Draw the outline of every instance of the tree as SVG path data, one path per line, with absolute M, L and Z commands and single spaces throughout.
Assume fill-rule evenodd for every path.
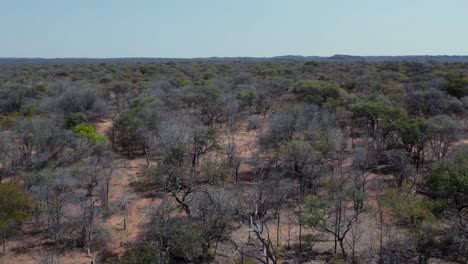
M 145 98 L 138 98 L 132 101 L 129 109 L 118 116 L 113 123 L 113 133 L 112 142 L 121 147 L 123 151 L 125 151 L 128 156 L 136 154 L 145 154 L 147 158 L 147 162 L 149 162 L 150 153 L 156 146 L 159 133 L 161 119 L 161 109 L 160 102 L 153 97 L 149 97 Z
M 396 124 L 402 119 L 406 117 L 406 113 L 402 110 L 391 106 L 381 102 L 362 102 L 353 106 L 353 112 L 352 117 L 353 125 L 363 128 L 372 139 L 377 151 L 380 153 L 386 149 L 386 144 L 389 139 L 396 130 Z
M 165 191 L 170 193 L 180 207 L 189 217 L 191 214 L 191 210 L 189 200 L 200 185 L 209 183 L 191 163 L 191 160 L 185 148 L 181 147 L 175 147 L 170 149 L 159 166 L 156 168 L 154 180 L 156 184 L 162 187 Z
M 13 234 L 18 228 L 18 224 L 28 219 L 30 214 L 29 210 L 33 203 L 32 199 L 25 193 L 20 186 L 12 184 L 7 183 L 5 184 L 0 184 L 0 234 L 2 239 L 3 247 L 4 254 L 6 250 L 6 241 L 7 237 Z
M 347 259 L 347 253 L 345 249 L 344 243 L 346 236 L 351 229 L 352 225 L 359 220 L 359 216 L 365 211 L 365 208 L 361 206 L 367 198 L 366 194 L 352 187 L 345 187 L 345 182 L 341 180 L 330 183 L 328 195 L 324 197 L 312 196 L 307 197 L 305 201 L 305 208 L 301 220 L 304 224 L 314 228 L 319 231 L 325 232 L 330 234 L 334 237 L 335 243 L 334 251 L 337 252 L 337 246 L 339 245 L 342 255 L 345 260 Z M 347 210 L 347 203 L 353 203 L 353 210 Z
M 283 143 L 290 140 L 304 140 L 308 141 L 313 145 L 320 148 L 320 150 L 333 149 L 339 141 L 342 132 L 338 129 L 335 116 L 326 110 L 315 105 L 296 105 L 298 106 L 286 107 L 274 113 L 269 121 L 269 125 L 268 129 L 260 138 L 260 144 L 266 148 L 279 147 Z
M 203 228 L 200 224 L 192 223 L 183 219 L 175 219 L 173 221 L 170 236 L 166 238 L 168 241 L 168 245 L 167 245 L 170 249 L 171 255 L 174 260 L 180 259 L 189 262 L 203 262 L 208 256 L 208 247 L 206 242 L 203 236 Z
M 108 233 L 105 227 L 99 224 L 96 220 L 101 212 L 108 213 L 109 209 L 108 199 L 110 183 L 113 170 L 113 166 L 112 162 L 113 158 L 112 152 L 110 152 L 110 146 L 104 142 L 99 142 L 91 146 L 87 154 L 80 162 L 75 163 L 74 177 L 77 181 L 73 187 L 79 189 L 75 192 L 78 199 L 78 216 L 73 224 L 76 231 L 77 239 L 76 237 L 77 246 L 88 249 L 88 254 L 91 255 L 90 250 L 107 242 L 106 238 Z M 105 210 L 99 210 L 97 203 L 98 199 L 96 199 L 98 187 L 100 187 L 101 208 Z
M 226 233 L 229 232 L 230 221 L 235 217 L 235 199 L 230 192 L 222 188 L 210 186 L 205 186 L 195 193 L 192 202 L 193 213 L 191 214 L 192 220 L 199 224 L 202 227 L 203 237 L 208 249 L 212 249 L 212 255 L 216 257 L 219 242 L 225 240 L 226 240 Z
M 211 82 L 206 85 L 198 86 L 194 88 L 194 101 L 197 112 L 204 124 L 204 125 L 211 126 L 215 123 L 214 122 L 219 120 L 224 110 L 225 105 L 221 99 L 221 92 L 220 88 Z
M 73 143 L 72 131 L 63 130 L 57 120 L 40 117 L 36 117 L 30 120 L 24 120 L 15 127 L 14 142 L 17 142 L 16 147 L 20 153 L 20 160 L 17 162 L 22 165 L 27 171 L 34 169 L 41 169 L 49 165 L 49 162 L 57 162 L 57 160 L 67 158 L 62 155 Z
M 436 198 L 441 199 L 447 199 L 452 207 L 461 213 L 463 209 L 468 208 L 468 149 L 463 149 L 457 153 L 453 158 L 445 159 L 438 162 L 433 165 L 431 172 L 427 180 L 426 185 Z
M 272 190 L 266 187 L 268 186 L 265 173 L 268 169 L 258 172 L 261 174 L 255 186 L 254 192 L 245 197 L 245 202 L 241 203 L 241 207 L 239 210 L 240 217 L 248 226 L 249 238 L 246 244 L 246 248 L 253 248 L 253 253 L 247 253 L 233 240 L 231 240 L 243 259 L 244 256 L 256 259 L 258 262 L 266 264 L 271 263 L 278 264 L 278 248 L 274 245 L 268 221 L 268 215 L 271 209 L 275 207 L 271 199 L 273 196 Z M 251 231 L 255 235 L 252 239 L 250 235 Z
M 448 76 L 447 77 L 447 82 L 444 88 L 449 94 L 458 98 L 461 98 L 468 95 L 468 78 L 467 78 L 460 74 L 452 74 Z
M 384 245 L 381 250 L 378 261 L 379 264 L 384 264 L 405 263 L 410 263 L 414 258 L 416 254 L 412 248 L 414 243 L 409 239 L 399 239 L 394 241 L 390 241 Z
M 406 151 L 410 154 L 414 164 L 416 165 L 416 170 L 419 171 L 420 164 L 424 162 L 424 150 L 427 144 L 429 138 L 427 128 L 427 123 L 425 119 L 419 118 L 402 119 L 397 125 L 397 130 L 403 146 Z
M 70 216 L 65 210 L 66 205 L 75 202 L 76 196 L 73 192 L 74 185 L 74 181 L 72 173 L 69 169 L 59 168 L 54 171 L 47 169 L 38 172 L 32 173 L 24 180 L 29 187 L 29 191 L 34 198 L 38 201 L 35 205 L 34 212 L 34 216 L 36 224 L 41 224 L 43 221 L 41 216 L 45 216 L 45 221 L 44 225 L 49 237 L 54 240 L 59 240 L 63 238 L 65 226 L 63 219 Z
M 120 257 L 116 260 L 111 263 L 116 264 L 138 264 L 142 263 L 149 264 L 169 264 L 169 259 L 164 259 L 164 252 L 159 251 L 159 246 L 155 241 L 150 243 L 146 243 L 137 246 L 128 250 Z
M 226 139 L 227 137 L 227 142 L 225 145 L 226 162 L 228 167 L 231 168 L 234 183 L 237 184 L 238 182 L 239 168 L 240 170 L 241 161 L 240 150 L 238 146 L 234 136 L 233 133 L 231 133 L 227 132 Z
M 151 263 L 171 263 L 178 262 L 205 263 L 209 256 L 207 243 L 204 236 L 203 226 L 199 224 L 191 219 L 178 217 L 173 214 L 174 209 L 167 200 L 163 200 L 162 203 L 151 211 L 151 219 L 149 225 L 150 228 L 144 238 L 145 243 L 143 246 L 150 246 L 154 251 L 154 257 L 157 257 Z
M 324 105 L 328 105 L 334 107 L 339 103 L 339 99 L 347 93 L 344 90 L 339 88 L 339 86 L 333 83 L 324 81 L 316 80 L 306 80 L 297 82 L 291 90 L 292 93 L 298 95 L 303 100 L 309 103 L 315 104 L 320 106 Z
M 315 188 L 317 181 L 320 176 L 323 169 L 318 152 L 314 149 L 310 143 L 305 141 L 292 140 L 285 143 L 278 151 L 280 160 L 285 165 L 285 174 L 288 176 L 299 179 L 299 185 L 301 197 L 304 197 L 306 190 Z
M 431 149 L 433 153 L 437 160 L 439 160 L 446 156 L 450 147 L 458 138 L 461 131 L 461 127 L 460 126 L 455 119 L 445 115 L 441 115 L 432 117 L 428 121 L 428 127 L 429 141 Z
M 415 194 L 409 189 L 402 188 L 402 189 L 395 190 L 389 191 L 385 194 L 383 202 L 385 205 L 393 210 L 394 216 L 397 224 L 404 227 L 408 228 L 414 235 L 418 235 L 421 230 L 421 228 L 425 223 L 434 221 L 435 220 L 434 216 L 429 209 L 428 204 L 419 199 L 415 199 Z
M 88 119 L 90 119 L 98 117 L 102 117 L 106 112 L 106 105 L 101 94 L 95 89 L 78 87 L 70 87 L 59 97 L 57 103 L 57 107 L 61 110 L 63 114 L 78 113 L 82 113 L 86 115 Z
M 398 188 L 402 187 L 404 182 L 414 175 L 413 167 L 411 164 L 409 155 L 403 150 L 393 149 L 394 150 L 389 150 L 384 153 L 384 160 L 388 167 L 387 171 L 393 175 L 395 182 Z
M 256 91 L 252 89 L 245 89 L 240 91 L 239 91 L 236 96 L 237 100 L 239 101 L 239 105 L 241 109 L 253 109 L 256 101 L 256 97 L 258 96 Z
M 31 101 L 32 98 L 34 98 L 34 90 L 29 87 L 12 85 L 10 86 L 1 87 L 0 92 L 0 112 L 5 113 L 9 113 L 16 112 L 20 110 L 22 106 Z
M 4 178 L 14 172 L 16 168 L 17 164 L 14 164 L 20 160 L 20 153 L 14 145 L 10 143 L 14 140 L 14 136 L 8 133 L 4 133 L 0 132 L 0 185 Z
M 191 132 L 189 140 L 189 145 L 188 147 L 190 152 L 191 158 L 191 163 L 193 168 L 198 164 L 201 157 L 207 154 L 212 151 L 219 149 L 220 147 L 218 144 L 216 135 L 215 130 L 211 128 L 207 128 L 203 126 L 195 126 Z
M 358 78 L 350 78 L 352 79 L 347 79 L 347 80 L 340 84 L 340 87 L 345 90 L 349 93 L 351 93 L 357 89 L 359 87 L 360 81 Z
M 457 99 L 448 95 L 437 89 L 433 88 L 421 90 L 410 90 L 406 95 L 404 101 L 405 107 L 409 114 L 419 117 L 429 117 L 442 114 L 447 114 L 458 113 L 462 112 L 462 106 L 461 102 Z
M 370 172 L 378 163 L 378 156 L 372 149 L 365 146 L 357 147 L 353 154 L 352 169 L 355 170 L 357 175 L 354 178 L 354 187 L 361 191 L 365 191 L 368 177 Z

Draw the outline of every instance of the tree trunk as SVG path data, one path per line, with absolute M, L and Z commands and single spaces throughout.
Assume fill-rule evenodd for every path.
M 302 252 L 302 221 L 300 219 L 302 216 L 302 207 L 300 203 L 299 208 L 299 220 L 298 218 L 299 226 L 299 251 Z
M 279 248 L 280 244 L 280 212 L 278 209 L 277 222 L 277 239 L 276 237 L 277 242 L 276 243 Z
M 347 257 L 344 246 L 344 237 L 343 237 L 339 239 L 339 243 L 342 254 L 345 261 L 346 262 Z
M 2 237 L 3 250 L 3 254 L 7 253 L 6 252 L 6 236 L 4 233 Z
M 193 154 L 192 157 L 192 167 L 195 167 L 197 162 L 197 154 Z

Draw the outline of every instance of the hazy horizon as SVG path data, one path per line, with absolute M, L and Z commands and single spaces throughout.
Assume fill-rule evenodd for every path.
M 287 54 L 285 55 L 261 56 L 217 56 L 195 57 L 146 57 L 142 56 L 130 57 L 73 57 L 0 57 L 0 59 L 36 59 L 40 60 L 69 59 L 104 59 L 102 60 L 111 59 L 180 59 L 184 60 L 185 59 L 189 60 L 194 59 L 201 59 L 220 58 L 220 59 L 227 58 L 225 59 L 234 58 L 255 58 L 262 59 L 286 57 L 302 57 L 307 58 L 311 57 L 328 58 L 335 56 L 365 57 L 426 57 L 468 57 L 468 54 L 419 54 L 387 55 L 370 55 L 348 54 L 333 54 L 329 56 L 311 55 L 301 55 Z
M 289 1 L 271 0 L 223 2 L 214 0 L 197 1 L 154 1 L 146 0 L 131 2 L 122 0 L 110 1 L 99 1 L 85 0 L 76 2 L 50 0 L 40 1 L 26 0 L 14 1 L 6 0 L 0 2 L 0 9 L 4 11 L 0 19 L 0 28 L 4 41 L 0 42 L 0 57 L 5 58 L 199 58 L 222 57 L 270 57 L 290 55 L 299 56 L 317 56 L 328 57 L 337 54 L 356 56 L 424 56 L 451 55 L 460 56 L 468 54 L 468 36 L 462 33 L 467 22 L 468 2 L 460 0 L 441 1 L 433 0 L 420 0 L 410 1 L 398 0 L 389 2 L 365 0 L 345 2 L 336 0 L 324 1 L 311 1 L 303 0 Z

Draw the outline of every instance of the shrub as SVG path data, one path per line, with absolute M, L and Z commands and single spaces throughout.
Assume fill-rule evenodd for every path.
M 5 184 L 0 184 L 0 238 L 5 243 L 5 238 L 13 234 L 17 231 L 19 223 L 25 220 L 30 217 L 29 209 L 33 202 L 31 198 L 26 194 L 20 186 L 12 184 L 7 183 Z
M 70 113 L 65 119 L 65 127 L 68 128 L 72 128 L 82 123 L 83 123 L 87 122 L 87 118 L 86 115 L 80 112 L 76 113 Z
M 95 142 L 104 141 L 106 141 L 106 137 L 98 135 L 93 125 L 88 123 L 81 123 L 83 124 L 76 125 L 73 129 L 73 130 L 77 135 L 85 137 Z
M 143 245 L 130 250 L 126 251 L 124 255 L 112 263 L 117 264 L 138 264 L 142 263 L 149 264 L 159 264 L 165 262 L 160 262 L 161 257 L 161 253 L 157 247 L 150 244 L 146 245 Z

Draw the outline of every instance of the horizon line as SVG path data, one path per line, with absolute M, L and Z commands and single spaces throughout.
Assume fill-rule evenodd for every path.
M 317 58 L 331 58 L 340 56 L 347 57 L 361 57 L 365 58 L 380 57 L 468 57 L 468 54 L 439 54 L 435 55 L 427 54 L 393 55 L 363 55 L 341 54 L 334 54 L 329 56 L 319 55 L 285 55 L 263 56 L 218 56 L 196 57 L 162 57 L 140 56 L 116 57 L 51 57 L 0 57 L 0 59 L 41 59 L 45 60 L 64 59 L 185 59 L 189 60 L 198 59 L 214 59 L 218 58 L 222 59 L 237 58 L 253 58 L 262 59 L 277 58 L 288 57 Z

